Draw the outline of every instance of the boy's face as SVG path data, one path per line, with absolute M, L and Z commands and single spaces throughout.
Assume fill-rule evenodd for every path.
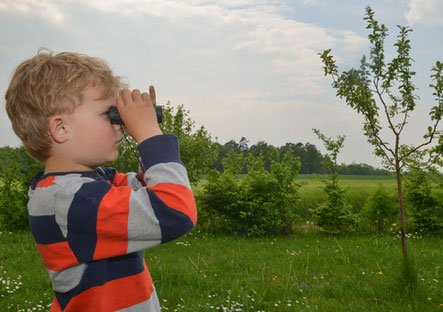
M 70 134 L 69 135 L 68 145 L 69 153 L 73 152 L 71 160 L 79 170 L 90 170 L 106 163 L 114 161 L 118 156 L 118 149 L 121 143 L 122 135 L 120 125 L 111 125 L 108 115 L 109 108 L 115 104 L 115 99 L 111 97 L 104 100 L 97 100 L 101 97 L 102 88 L 99 86 L 94 86 L 89 85 L 83 92 L 84 97 L 82 103 L 76 107 L 73 113 L 66 116 L 68 121 Z

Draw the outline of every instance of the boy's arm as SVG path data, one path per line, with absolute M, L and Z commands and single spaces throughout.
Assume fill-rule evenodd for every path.
M 145 92 L 143 93 L 136 89 L 132 91 L 125 89 L 121 91 L 119 96 L 116 101 L 120 116 L 124 122 L 125 131 L 139 144 L 143 142 L 147 139 L 154 136 L 163 134 L 157 122 L 157 117 L 153 106 L 153 102 L 156 102 L 156 95 L 154 87 L 150 85 L 149 90 L 149 94 Z M 144 173 L 140 169 L 137 175 L 134 173 L 119 173 L 115 171 L 110 174 L 112 183 L 118 186 L 128 185 L 133 187 L 146 186 L 143 175 Z
M 134 138 L 139 145 L 138 147 L 145 170 L 142 180 L 146 182 L 147 187 L 136 189 L 129 187 L 111 187 L 106 192 L 101 201 L 97 211 L 96 232 L 96 242 L 94 248 L 93 259 L 99 259 L 128 253 L 148 248 L 158 244 L 170 241 L 186 233 L 196 225 L 197 213 L 194 199 L 190 186 L 186 170 L 180 158 L 178 139 L 172 135 L 164 135 L 158 125 L 154 108 L 151 102 L 155 93 L 151 85 L 150 94 L 145 93 L 141 94 L 139 90 L 122 90 L 121 95 L 117 100 L 117 106 L 125 125 L 126 132 Z
M 122 255 L 147 248 L 176 239 L 186 233 L 195 226 L 197 215 L 195 201 L 190 186 L 186 170 L 180 159 L 178 140 L 174 135 L 165 134 L 153 137 L 141 143 L 139 148 L 146 171 L 143 176 L 148 186 L 135 190 L 128 186 L 117 187 L 103 180 L 86 183 L 78 190 L 71 203 L 67 217 L 67 239 L 72 250 L 79 262 L 84 262 Z

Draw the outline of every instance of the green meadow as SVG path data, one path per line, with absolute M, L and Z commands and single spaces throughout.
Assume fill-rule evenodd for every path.
M 210 236 L 195 230 L 178 240 L 144 251 L 145 258 L 159 295 L 163 311 L 443 311 L 443 267 L 443 239 L 439 237 L 425 237 L 415 234 L 408 235 L 408 249 L 413 256 L 418 278 L 416 291 L 409 294 L 400 282 L 401 247 L 400 239 L 396 233 L 379 236 L 354 233 L 348 236 L 333 237 L 320 234 L 312 224 L 301 222 L 294 235 L 263 238 L 251 238 L 232 236 Z M 26 232 L 0 232 L 0 311 L 48 311 L 53 297 L 50 282 L 36 249 L 31 234 Z M 396 181 L 392 179 L 354 179 L 341 178 L 342 186 L 349 188 L 346 195 L 349 202 L 362 205 L 371 191 L 381 182 L 395 196 Z M 321 188 L 323 184 L 314 178 L 301 176 L 299 180 L 306 183 L 300 190 L 301 209 L 306 210 L 325 199 Z M 195 188 L 197 194 L 202 188 L 198 184 Z
M 192 232 L 179 240 L 145 251 L 144 255 L 156 286 L 164 311 L 443 311 L 442 268 L 443 251 L 441 238 L 409 237 L 409 249 L 414 255 L 418 276 L 417 291 L 413 294 L 406 293 L 399 282 L 401 253 L 399 237 L 389 235 L 378 237 L 342 237 L 338 238 L 302 233 L 293 236 L 259 239 L 232 237 L 209 237 Z M 2 233 L 0 237 L 0 311 L 47 311 L 52 300 L 51 286 L 45 270 L 38 255 L 31 236 L 28 232 Z

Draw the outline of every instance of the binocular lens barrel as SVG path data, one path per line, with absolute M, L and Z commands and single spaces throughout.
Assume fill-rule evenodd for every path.
M 113 106 L 111 106 L 108 112 L 111 124 L 113 124 L 124 125 L 123 121 L 122 121 L 118 111 L 117 107 Z M 155 109 L 157 117 L 157 121 L 158 123 L 162 123 L 163 119 L 163 113 L 162 106 L 155 106 Z

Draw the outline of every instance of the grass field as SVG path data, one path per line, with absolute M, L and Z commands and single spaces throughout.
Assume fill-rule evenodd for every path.
M 365 180 L 376 181 L 383 180 L 381 181 L 388 180 L 396 181 L 396 180 L 395 176 L 385 176 L 365 175 L 340 175 L 340 180 Z M 301 180 L 305 179 L 312 180 L 317 179 L 318 176 L 323 178 L 327 178 L 329 176 L 327 175 L 307 174 L 299 174 L 297 178 Z
M 179 240 L 145 251 L 144 255 L 156 286 L 164 311 L 443 311 L 442 273 L 443 239 L 413 237 L 408 240 L 410 250 L 414 253 L 418 277 L 418 288 L 414 295 L 407 294 L 398 282 L 401 251 L 399 239 L 395 236 L 371 237 L 346 237 L 336 238 L 300 233 L 291 237 L 257 239 L 233 237 L 209 237 L 193 232 Z M 31 236 L 28 232 L 0 233 L 0 311 L 46 311 L 52 300 L 51 286 L 45 270 L 38 255 Z
M 399 283 L 401 256 L 401 246 L 399 238 L 394 234 L 382 236 L 353 236 L 337 238 L 319 235 L 311 224 L 301 224 L 294 235 L 287 237 L 264 238 L 212 237 L 194 231 L 179 240 L 147 250 L 144 254 L 156 286 L 164 311 L 443 311 L 443 289 L 441 285 L 443 278 L 443 238 L 413 236 L 408 239 L 409 250 L 414 256 L 418 278 L 417 292 L 409 295 Z M 48 311 L 53 297 L 49 279 L 37 252 L 33 239 L 29 232 L 2 232 L 0 236 L 0 311 Z M 360 209 L 369 195 L 380 182 L 395 197 L 396 179 L 377 179 L 346 176 L 341 178 L 341 185 L 348 189 L 345 196 L 355 209 Z M 306 183 L 300 189 L 301 208 L 306 212 L 325 200 L 321 182 L 311 176 L 300 176 L 300 182 Z M 194 189 L 198 193 L 203 187 L 199 183 Z
M 370 195 L 379 185 L 383 185 L 389 193 L 393 199 L 397 200 L 397 182 L 394 178 L 388 179 L 373 179 L 369 178 L 363 179 L 360 177 L 348 176 L 345 178 L 340 177 L 339 185 L 346 190 L 344 195 L 346 202 L 350 204 L 354 213 L 361 211 L 367 199 Z M 304 183 L 300 190 L 300 202 L 298 214 L 307 218 L 309 209 L 315 208 L 321 203 L 326 201 L 327 197 L 323 189 L 324 183 L 317 179 L 305 179 L 301 178 L 299 182 Z

